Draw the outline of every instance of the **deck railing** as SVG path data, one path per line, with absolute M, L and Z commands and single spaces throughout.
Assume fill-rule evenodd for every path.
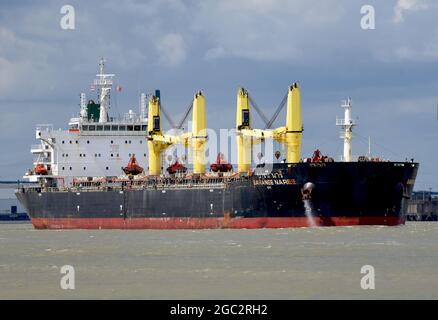
M 146 181 L 107 182 L 95 183 L 97 182 L 90 183 L 84 182 L 84 183 L 69 187 L 20 186 L 18 191 L 23 193 L 30 192 L 42 193 L 47 192 L 73 192 L 77 193 L 82 192 L 109 191 L 144 190 L 170 190 L 193 189 L 223 189 L 229 182 L 239 182 L 248 181 L 248 177 L 236 177 L 231 178 L 227 177 L 228 178 L 207 179 L 195 180 L 197 179 L 178 181 L 174 180 Z

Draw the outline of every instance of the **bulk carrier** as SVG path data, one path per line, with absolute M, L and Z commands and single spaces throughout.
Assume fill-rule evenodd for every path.
M 405 222 L 407 202 L 412 193 L 419 164 L 413 161 L 394 162 L 368 156 L 353 158 L 351 148 L 355 121 L 351 116 L 352 106 L 350 98 L 343 103 L 345 118 L 336 120 L 336 124 L 341 127 L 345 151 L 341 162 L 325 156 L 317 149 L 311 158 L 301 158 L 302 123 L 300 86 L 296 83 L 290 86 L 283 102 L 287 109 L 285 125 L 271 130 L 272 121 L 265 129 L 253 129 L 251 110 L 257 109 L 245 88 L 239 88 L 237 95 L 236 126 L 237 164 L 235 169 L 219 154 L 216 161 L 206 170 L 206 108 L 204 92 L 197 92 L 186 115 L 192 113 L 191 131 L 172 135 L 163 133 L 161 122 L 162 107 L 159 90 L 149 96 L 141 94 L 139 117 L 132 110 L 122 119 L 110 118 L 108 114 L 110 93 L 113 83 L 113 74 L 105 74 L 102 60 L 94 85 L 98 92 L 98 102 L 86 101 L 85 94 L 81 94 L 81 110 L 78 118 L 72 118 L 68 131 L 56 131 L 47 126 L 37 128 L 36 136 L 40 144 L 31 148 L 37 158 L 25 177 L 37 184 L 18 188 L 15 194 L 27 211 L 36 229 L 190 229 L 213 228 L 276 228 L 324 226 L 371 225 L 399 225 Z M 252 167 L 253 145 L 267 141 L 277 141 L 285 148 L 284 159 L 273 163 L 263 162 Z M 173 145 L 183 145 L 190 151 L 193 166 L 189 169 L 177 161 L 163 171 L 163 152 Z M 284 158 L 277 151 L 274 158 Z

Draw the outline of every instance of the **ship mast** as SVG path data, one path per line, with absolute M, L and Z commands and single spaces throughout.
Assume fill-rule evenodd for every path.
M 112 87 L 114 74 L 105 74 L 104 69 L 105 63 L 105 59 L 101 58 L 99 65 L 99 74 L 96 75 L 97 79 L 94 80 L 94 84 L 98 90 L 99 94 L 100 104 L 100 108 L 99 123 L 106 123 L 108 120 L 108 114 L 109 104 L 110 92 Z
M 341 133 L 340 138 L 344 140 L 344 144 L 343 159 L 346 162 L 352 162 L 352 143 L 353 133 L 352 131 L 354 126 L 356 126 L 356 121 L 352 119 L 352 105 L 351 98 L 346 99 L 341 106 L 344 110 L 344 119 L 336 119 L 336 125 L 341 127 Z
M 147 101 L 147 97 L 145 93 L 141 93 L 140 98 L 140 117 L 141 121 L 147 121 L 147 107 L 148 109 Z

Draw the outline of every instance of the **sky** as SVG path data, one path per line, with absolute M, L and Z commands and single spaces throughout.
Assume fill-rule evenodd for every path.
M 207 124 L 211 129 L 232 128 L 235 124 L 236 91 L 239 86 L 244 86 L 266 114 L 272 115 L 291 83 L 298 81 L 301 87 L 304 128 L 302 154 L 309 157 L 316 148 L 337 159 L 342 153 L 343 144 L 334 120 L 342 115 L 341 100 L 351 96 L 353 103 L 353 114 L 359 123 L 353 143 L 353 155 L 367 154 L 370 136 L 372 153 L 391 160 L 415 159 L 421 165 L 415 189 L 438 189 L 438 21 L 438 2 L 430 0 L 332 0 L 319 1 L 309 0 L 244 0 L 198 1 L 166 0 L 148 1 L 126 0 L 86 1 L 62 0 L 26 1 L 0 0 L 0 142 L 4 150 L 0 154 L 0 180 L 20 179 L 31 163 L 30 145 L 35 143 L 35 124 L 49 123 L 66 129 L 69 118 L 78 114 L 79 92 L 85 92 L 91 98 L 90 85 L 95 76 L 100 57 L 105 57 L 108 72 L 117 74 L 116 83 L 124 87 L 110 113 L 123 113 L 131 109 L 138 110 L 138 94 L 160 88 L 163 103 L 176 119 L 182 115 L 196 90 L 204 90 L 207 103 Z M 75 14 L 74 29 L 63 29 L 60 22 L 64 15 L 60 9 L 65 5 L 72 5 Z M 364 29 L 361 8 L 366 5 L 374 7 L 374 29 Z M 274 126 L 281 126 L 285 115 L 280 115 Z M 255 118 L 254 127 L 263 127 L 262 120 Z

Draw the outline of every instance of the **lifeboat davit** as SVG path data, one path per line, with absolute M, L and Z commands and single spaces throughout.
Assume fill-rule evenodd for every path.
M 170 174 L 174 174 L 178 172 L 185 173 L 187 170 L 187 168 L 181 163 L 177 159 L 174 163 L 167 168 L 167 172 Z
M 144 169 L 140 166 L 139 165 L 135 157 L 135 155 L 134 153 L 131 157 L 127 166 L 123 168 L 123 171 L 128 175 L 137 175 L 142 173 Z
M 35 174 L 40 175 L 46 175 L 48 174 L 48 170 L 46 168 L 44 164 L 37 164 L 34 169 Z
M 233 170 L 233 168 L 231 164 L 227 162 L 224 158 L 224 156 L 222 153 L 218 153 L 217 159 L 216 162 L 210 165 L 210 169 L 214 172 L 229 172 Z

